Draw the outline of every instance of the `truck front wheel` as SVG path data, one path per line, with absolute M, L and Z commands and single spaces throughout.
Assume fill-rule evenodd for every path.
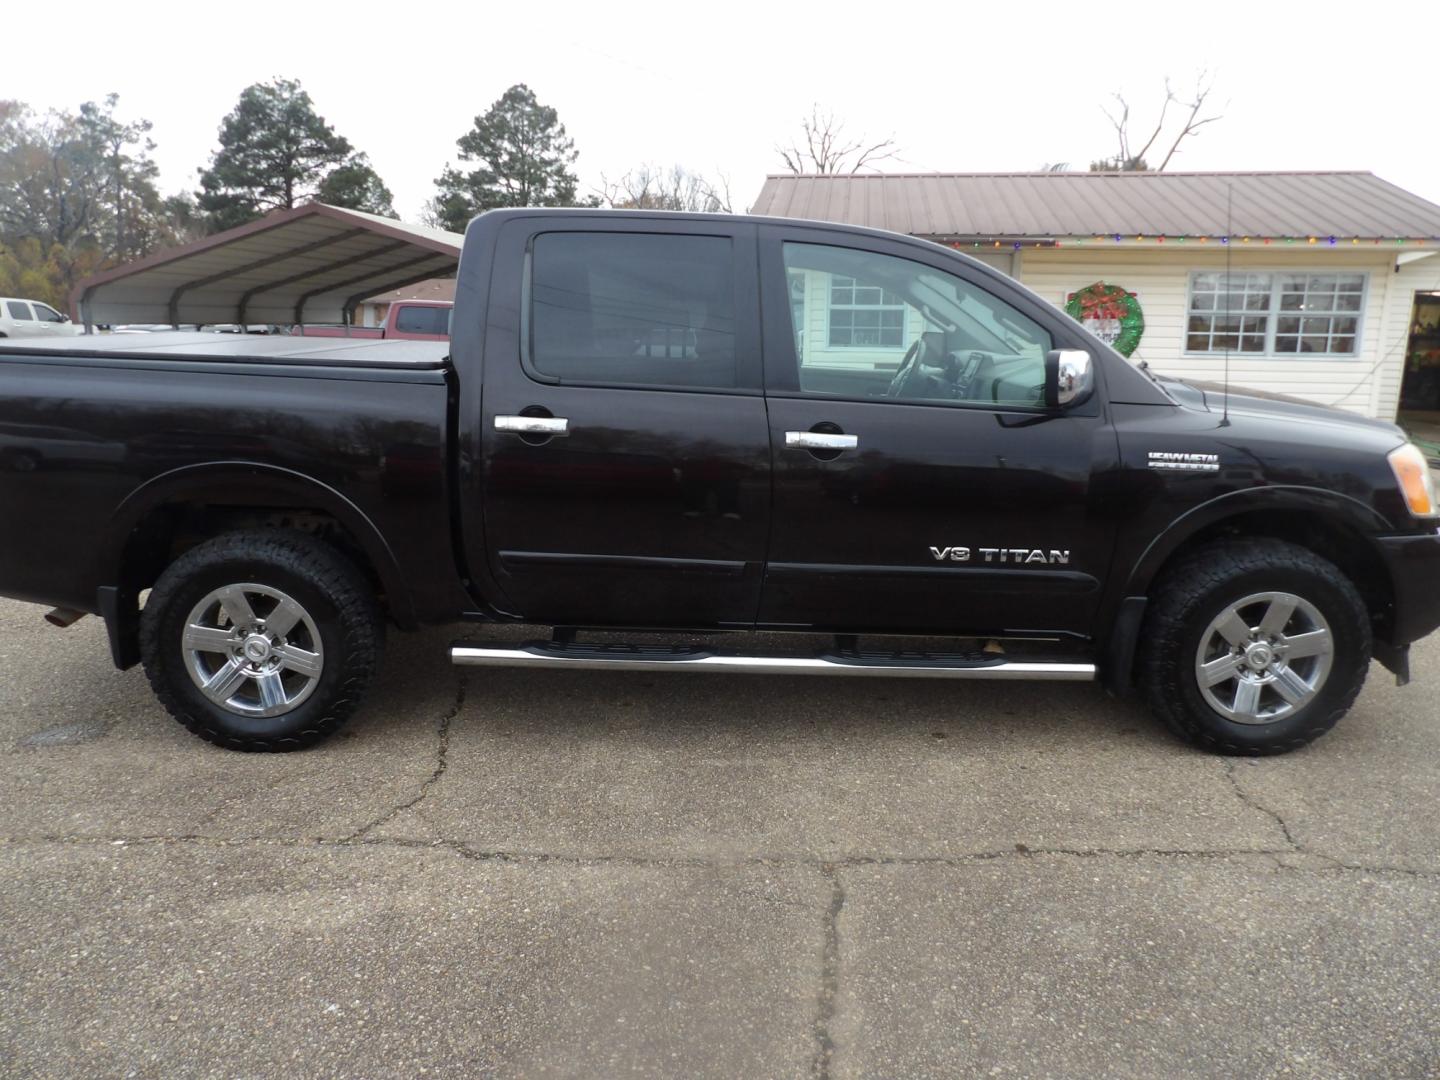
M 276 529 L 228 534 L 197 545 L 169 566 L 155 585 L 141 615 L 141 647 L 146 674 L 159 700 L 188 730 L 220 746 L 243 751 L 289 751 L 312 745 L 337 729 L 355 709 L 378 664 L 383 628 L 371 589 L 362 574 L 334 548 L 305 533 Z
M 1353 585 L 1336 566 L 1307 549 L 1281 540 L 1220 541 L 1193 552 L 1167 571 L 1153 593 L 1140 642 L 1140 673 L 1152 709 L 1178 737 L 1218 753 L 1256 755 L 1281 753 L 1303 746 L 1328 731 L 1350 708 L 1363 685 L 1371 654 L 1371 630 L 1365 604 Z

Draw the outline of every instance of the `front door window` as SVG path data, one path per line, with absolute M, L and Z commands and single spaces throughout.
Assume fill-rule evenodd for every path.
M 1042 326 L 1003 301 L 963 279 L 910 260 L 872 252 L 816 244 L 786 243 L 783 248 L 801 391 L 812 393 L 966 405 L 1043 407 L 1044 356 L 1053 346 L 1051 336 Z

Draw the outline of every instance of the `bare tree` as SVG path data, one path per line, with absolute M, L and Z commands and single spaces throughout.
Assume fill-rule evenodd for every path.
M 1114 156 L 1091 163 L 1090 171 L 1145 171 L 1150 168 L 1146 156 L 1157 144 L 1165 130 L 1168 111 L 1172 105 L 1189 111 L 1156 171 L 1163 171 L 1174 157 L 1184 139 L 1196 134 L 1199 128 L 1222 118 L 1220 113 L 1202 117 L 1201 113 L 1214 88 L 1214 78 L 1205 70 L 1197 76 L 1194 94 L 1189 100 L 1182 99 L 1174 90 L 1168 77 L 1165 82 L 1165 97 L 1155 127 L 1138 151 L 1133 150 L 1130 133 L 1130 105 L 1118 91 L 1113 95 L 1118 107 L 1118 113 L 1101 107 L 1116 132 L 1118 153 Z
M 602 174 L 602 185 L 597 191 L 603 204 L 616 209 L 643 209 L 732 213 L 729 178 L 723 172 L 715 182 L 678 164 L 667 169 L 651 164 L 645 164 L 632 169 L 614 182 Z
M 872 141 L 865 136 L 853 137 L 846 134 L 843 122 L 837 122 L 832 112 L 821 113 L 817 103 L 808 118 L 802 120 L 802 136 L 787 146 L 777 144 L 776 149 L 788 170 L 795 174 L 813 173 L 818 174 L 856 173 L 883 160 L 894 158 L 897 152 L 893 137 Z

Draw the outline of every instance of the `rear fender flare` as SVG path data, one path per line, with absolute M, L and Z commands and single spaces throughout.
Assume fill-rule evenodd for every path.
M 413 599 L 397 559 L 377 527 L 359 507 L 329 485 L 303 474 L 277 466 L 238 462 L 186 466 L 155 476 L 131 492 L 115 510 L 106 528 L 98 559 L 97 580 L 103 586 L 121 582 L 126 541 L 145 516 L 165 505 L 207 504 L 308 509 L 331 515 L 358 543 L 384 586 L 391 617 L 403 628 L 413 627 L 416 621 Z

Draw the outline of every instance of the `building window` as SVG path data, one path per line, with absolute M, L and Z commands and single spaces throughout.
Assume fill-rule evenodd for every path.
M 904 348 L 906 306 L 900 299 L 882 288 L 860 284 L 854 278 L 834 275 L 830 281 L 829 326 L 829 345 L 843 347 Z
M 1301 354 L 1356 356 L 1360 316 L 1365 288 L 1364 274 L 1252 273 L 1195 272 L 1191 275 L 1185 350 L 1190 353 L 1217 353 L 1226 351 L 1261 356 L 1290 356 Z
M 1364 287 L 1364 276 L 1359 274 L 1279 275 L 1279 310 L 1276 322 L 1274 349 L 1276 353 L 1326 353 L 1344 355 L 1354 355 Z

